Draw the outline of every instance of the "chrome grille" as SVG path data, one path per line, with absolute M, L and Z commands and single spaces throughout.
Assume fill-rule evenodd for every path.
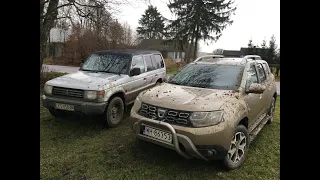
M 143 116 L 152 119 L 167 122 L 167 123 L 176 125 L 185 126 L 191 126 L 191 124 L 189 120 L 190 112 L 176 110 L 159 107 L 143 103 L 142 103 L 141 107 L 138 113 Z
M 59 87 L 53 87 L 52 93 L 53 95 L 62 96 L 70 97 L 79 98 L 83 98 L 84 96 L 84 90 L 74 89 L 65 88 Z

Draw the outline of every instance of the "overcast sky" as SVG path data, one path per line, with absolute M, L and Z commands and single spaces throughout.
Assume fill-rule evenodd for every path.
M 208 42 L 209 46 L 201 40 L 199 52 L 211 52 L 215 49 L 220 48 L 227 50 L 238 50 L 242 47 L 247 47 L 248 42 L 252 37 L 253 43 L 261 44 L 263 39 L 269 40 L 272 34 L 274 34 L 276 38 L 276 43 L 280 48 L 280 0 L 235 0 L 235 4 L 237 5 L 237 9 L 235 13 L 232 17 L 233 21 L 234 21 L 232 25 L 227 27 L 222 33 L 222 35 L 217 42 Z M 135 30 L 139 26 L 138 22 L 148 5 L 143 3 L 137 3 L 131 6 L 121 7 L 120 12 L 115 15 L 121 23 L 127 22 Z M 165 17 L 169 19 L 173 18 L 166 4 L 169 0 L 150 0 L 151 4 L 157 7 L 158 11 Z

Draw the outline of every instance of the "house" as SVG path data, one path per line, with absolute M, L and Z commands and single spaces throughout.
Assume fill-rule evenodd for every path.
M 50 34 L 48 40 L 47 53 L 48 57 L 56 58 L 62 56 L 63 52 L 64 44 L 67 39 L 71 34 L 71 29 L 66 30 L 59 28 L 53 28 L 50 30 Z
M 137 45 L 137 49 L 138 49 L 157 50 L 161 52 L 164 58 L 169 58 L 176 62 L 180 62 L 184 59 L 186 52 L 186 51 L 180 49 L 177 45 L 172 42 L 160 39 L 144 39 Z M 184 45 L 184 49 L 188 49 L 186 47 L 188 46 Z
M 223 51 L 222 55 L 226 57 L 240 57 L 241 56 L 241 52 L 237 50 L 223 50 Z
M 240 50 L 241 57 L 245 56 L 246 55 L 258 55 L 262 57 L 263 60 L 264 58 L 265 60 L 266 56 L 267 49 L 257 48 L 256 47 L 252 48 L 243 48 L 243 46 Z
M 253 47 L 255 48 L 247 48 L 241 47 L 240 50 L 223 50 L 222 56 L 223 54 L 226 57 L 243 57 L 247 55 L 258 55 L 262 57 L 263 60 L 265 58 L 266 50 L 266 49 L 259 48 Z

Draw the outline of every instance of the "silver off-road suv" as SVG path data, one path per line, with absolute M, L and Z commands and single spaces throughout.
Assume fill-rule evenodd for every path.
M 97 115 L 102 114 L 106 120 L 107 124 L 111 127 L 117 126 L 121 121 L 123 117 L 125 106 L 133 103 L 137 95 L 142 91 L 164 81 L 166 74 L 165 62 L 160 52 L 147 50 L 112 50 L 110 51 L 101 51 L 93 53 L 83 64 L 78 72 L 62 76 L 51 80 L 47 82 L 44 87 L 43 104 L 50 112 L 54 116 L 62 117 L 67 112 L 79 112 L 83 114 Z
M 167 82 L 143 92 L 138 96 L 131 111 L 131 126 L 137 138 L 146 141 L 175 150 L 177 153 L 186 158 L 190 158 L 194 157 L 206 160 L 222 159 L 227 168 L 232 169 L 239 167 L 245 160 L 249 144 L 267 122 L 272 123 L 274 116 L 274 112 L 277 95 L 274 76 L 270 71 L 269 67 L 266 61 L 262 60 L 255 60 L 248 58 L 226 58 L 213 55 L 210 59 L 208 56 L 201 57 L 194 62 L 187 65 L 177 73 Z

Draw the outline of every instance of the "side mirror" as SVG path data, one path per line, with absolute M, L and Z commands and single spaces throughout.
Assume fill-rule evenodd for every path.
M 141 69 L 136 67 L 132 69 L 131 68 L 130 75 L 130 76 L 134 76 L 142 74 L 141 73 Z
M 247 93 L 262 94 L 265 90 L 266 88 L 265 86 L 257 83 L 254 83 L 250 85 L 250 87 L 246 90 L 246 94 Z

